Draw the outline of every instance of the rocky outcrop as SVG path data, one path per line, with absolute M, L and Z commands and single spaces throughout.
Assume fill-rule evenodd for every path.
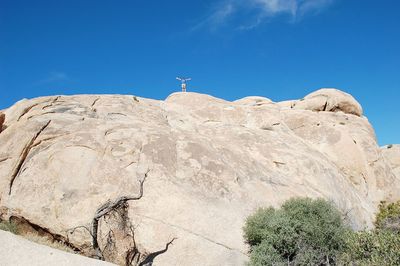
M 381 148 L 383 156 L 387 161 L 389 165 L 392 169 L 393 173 L 395 174 L 398 179 L 400 179 L 400 145 L 396 145 L 390 144 L 392 145 L 387 145 Z
M 349 95 L 336 90 L 320 90 L 300 100 L 277 103 L 262 97 L 250 97 L 231 102 L 198 93 L 173 93 L 164 102 L 125 95 L 89 95 L 46 97 L 20 101 L 5 111 L 7 129 L 0 134 L 0 219 L 22 217 L 36 226 L 65 239 L 85 255 L 96 255 L 90 251 L 94 237 L 89 233 L 94 217 L 120 198 L 137 196 L 143 179 L 143 197 L 117 205 L 116 211 L 98 218 L 98 245 L 105 259 L 122 264 L 129 258 L 133 261 L 152 259 L 156 265 L 238 265 L 247 260 L 247 249 L 242 238 L 242 228 L 245 218 L 260 206 L 278 206 L 284 201 L 295 196 L 322 197 L 333 201 L 343 213 L 347 214 L 350 224 L 357 229 L 372 227 L 375 212 L 380 201 L 400 198 L 400 181 L 391 164 L 377 144 L 373 129 L 362 113 L 361 106 Z
M 360 105 L 351 95 L 341 91 L 334 89 L 321 89 L 304 97 L 304 99 L 295 102 L 293 108 L 298 109 L 317 111 L 325 111 L 336 112 L 340 111 L 347 114 L 353 114 L 358 116 L 362 116 L 363 111 Z

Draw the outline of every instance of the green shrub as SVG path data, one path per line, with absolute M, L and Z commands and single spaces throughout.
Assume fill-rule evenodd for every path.
M 340 213 L 328 202 L 322 199 L 314 200 L 307 198 L 299 198 L 286 201 L 280 209 L 268 208 L 262 208 L 247 219 L 244 229 L 244 236 L 246 241 L 250 246 L 250 258 L 249 265 L 255 266 L 270 265 L 278 266 L 289 265 L 343 265 L 366 266 L 389 266 L 400 265 L 400 201 L 389 204 L 381 203 L 375 222 L 376 230 L 369 231 L 353 232 L 343 225 Z
M 297 198 L 288 200 L 282 205 L 281 209 L 267 208 L 261 208 L 253 215 L 247 218 L 244 230 L 244 236 L 246 241 L 250 246 L 250 265 L 315 265 L 334 264 L 339 253 L 344 246 L 344 239 L 347 229 L 343 224 L 341 216 L 338 210 L 330 203 L 322 199 Z
M 340 265 L 381 266 L 389 266 L 400 265 L 400 201 L 388 204 L 382 202 L 379 207 L 379 211 L 376 217 L 375 226 L 377 227 L 373 231 L 351 232 L 347 234 L 345 243 L 346 247 L 340 258 Z
M 266 241 L 262 241 L 261 243 L 254 247 L 254 248 L 251 253 L 249 266 L 250 265 L 268 265 L 281 266 L 286 265 L 285 261 L 284 260 L 277 250 L 271 244 Z
M 0 230 L 7 231 L 8 231 L 14 234 L 18 234 L 17 226 L 12 222 L 4 221 L 0 220 Z
M 345 243 L 347 247 L 340 257 L 340 265 L 379 266 L 389 266 L 400 265 L 400 236 L 396 233 L 389 231 L 370 231 L 354 232 L 348 233 Z
M 377 230 L 390 230 L 395 232 L 400 233 L 400 201 L 398 201 L 394 203 L 386 204 L 385 202 L 381 202 L 379 206 L 379 211 L 376 217 L 375 225 Z

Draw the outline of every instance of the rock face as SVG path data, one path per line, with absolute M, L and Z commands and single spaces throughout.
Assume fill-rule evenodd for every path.
M 242 238 L 242 228 L 245 218 L 260 206 L 278 206 L 287 199 L 298 196 L 321 197 L 331 200 L 347 215 L 352 226 L 359 229 L 372 226 L 374 214 L 381 199 L 389 201 L 400 198 L 400 178 L 392 162 L 392 156 L 398 157 L 400 153 L 390 154 L 378 147 L 372 127 L 362 115 L 361 106 L 348 94 L 334 89 L 323 89 L 309 95 L 302 100 L 277 103 L 262 97 L 249 97 L 233 102 L 195 93 L 173 93 L 164 102 L 131 96 L 113 95 L 89 95 L 46 97 L 20 101 L 5 111 L 7 127 L 0 135 L 0 214 L 2 219 L 20 218 L 68 241 L 84 253 L 90 256 L 91 236 L 85 228 L 70 230 L 83 225 L 89 228 L 96 210 L 104 203 L 122 196 L 135 195 L 139 192 L 139 181 L 145 177 L 143 197 L 124 206 L 123 211 L 100 219 L 99 228 L 99 244 L 107 260 L 123 264 L 127 256 L 127 251 L 137 248 L 141 255 L 161 251 L 153 258 L 155 265 L 239 265 L 247 260 L 247 249 Z M 129 231 L 126 220 L 131 223 L 133 230 Z M 166 248 L 166 244 L 175 238 L 174 242 Z M 132 233 L 136 244 L 132 245 Z
M 348 114 L 353 114 L 358 116 L 362 116 L 362 108 L 358 102 L 350 95 L 344 92 L 333 89 L 321 89 L 306 96 L 302 100 L 295 102 L 293 107 L 296 109 L 310 110 L 315 111 L 327 111 L 336 112 L 341 111 Z
M 382 147 L 382 152 L 384 157 L 388 162 L 393 172 L 399 180 L 400 178 L 400 145 L 389 145 Z

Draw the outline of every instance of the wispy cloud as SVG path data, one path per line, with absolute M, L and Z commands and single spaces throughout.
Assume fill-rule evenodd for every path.
M 222 25 L 227 22 L 227 21 L 236 11 L 236 6 L 235 1 L 231 0 L 223 2 L 219 2 L 214 8 L 213 12 L 193 27 L 192 30 L 196 30 L 204 27 L 208 27 L 212 30 L 214 30 Z
M 318 13 L 322 11 L 329 6 L 335 1 L 333 0 L 310 0 L 306 1 L 302 1 L 301 5 L 298 6 L 297 13 L 298 16 L 302 16 L 307 14 L 310 13 Z
M 247 30 L 255 28 L 264 22 L 278 16 L 285 15 L 289 17 L 292 22 L 300 21 L 305 15 L 311 14 L 315 14 L 320 12 L 332 4 L 334 0 L 221 0 L 214 7 L 211 13 L 193 28 L 194 30 L 206 27 L 212 30 L 215 30 L 231 22 L 230 25 L 242 30 Z
M 69 76 L 65 73 L 63 72 L 53 71 L 49 73 L 48 73 L 47 77 L 44 78 L 38 81 L 38 84 L 45 84 L 57 82 L 62 81 L 66 81 L 70 80 Z

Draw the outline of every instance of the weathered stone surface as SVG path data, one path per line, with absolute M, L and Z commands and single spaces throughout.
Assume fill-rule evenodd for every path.
M 140 181 L 147 172 L 143 198 L 129 203 L 128 215 L 135 228 L 135 239 L 141 251 L 152 252 L 163 249 L 172 238 L 177 238 L 167 251 L 154 259 L 155 265 L 239 265 L 247 260 L 247 249 L 242 238 L 242 228 L 245 218 L 260 206 L 277 206 L 287 199 L 297 196 L 322 197 L 333 201 L 344 213 L 348 213 L 352 226 L 359 229 L 372 226 L 374 214 L 380 201 L 400 198 L 400 180 L 376 143 L 374 131 L 362 113 L 360 105 L 350 96 L 337 90 L 322 90 L 315 97 L 324 97 L 327 108 L 301 107 L 299 103 L 315 98 L 312 93 L 302 101 L 275 103 L 263 97 L 251 97 L 232 102 L 197 93 L 173 93 L 164 102 L 124 95 L 89 95 L 46 97 L 20 101 L 5 111 L 7 129 L 0 134 L 0 215 L 5 219 L 11 216 L 21 217 L 56 234 L 66 236 L 74 246 L 91 246 L 91 236 L 86 230 L 77 230 L 71 235 L 67 230 L 81 225 L 89 226 L 98 207 L 110 199 L 138 193 Z M 104 247 L 110 227 L 119 227 L 120 223 L 110 222 L 112 217 L 101 221 L 100 245 Z M 127 250 L 120 248 L 112 260 L 121 263 Z M 115 238 L 124 243 L 124 230 L 115 230 Z M 117 246 L 128 248 L 128 243 Z
M 336 112 L 340 111 L 349 114 L 353 114 L 358 116 L 362 116 L 363 111 L 361 106 L 351 95 L 336 89 L 320 89 L 304 97 L 304 99 L 297 101 L 293 107 L 293 108 L 298 109 L 317 111 L 327 111 Z
M 381 148 L 383 156 L 387 161 L 391 168 L 393 172 L 399 180 L 400 178 L 400 145 L 387 145 Z
M 266 104 L 269 104 L 274 103 L 269 99 L 264 97 L 256 96 L 250 96 L 234 101 L 234 103 L 243 105 L 258 106 Z
M 27 266 L 25 265 L 36 266 L 41 266 L 45 265 L 50 266 L 74 266 L 78 265 L 97 266 L 109 266 L 116 265 L 106 262 L 92 259 L 82 256 L 62 251 L 55 249 L 29 241 L 19 236 L 0 230 L 0 259 L 1 257 L 0 265 Z

